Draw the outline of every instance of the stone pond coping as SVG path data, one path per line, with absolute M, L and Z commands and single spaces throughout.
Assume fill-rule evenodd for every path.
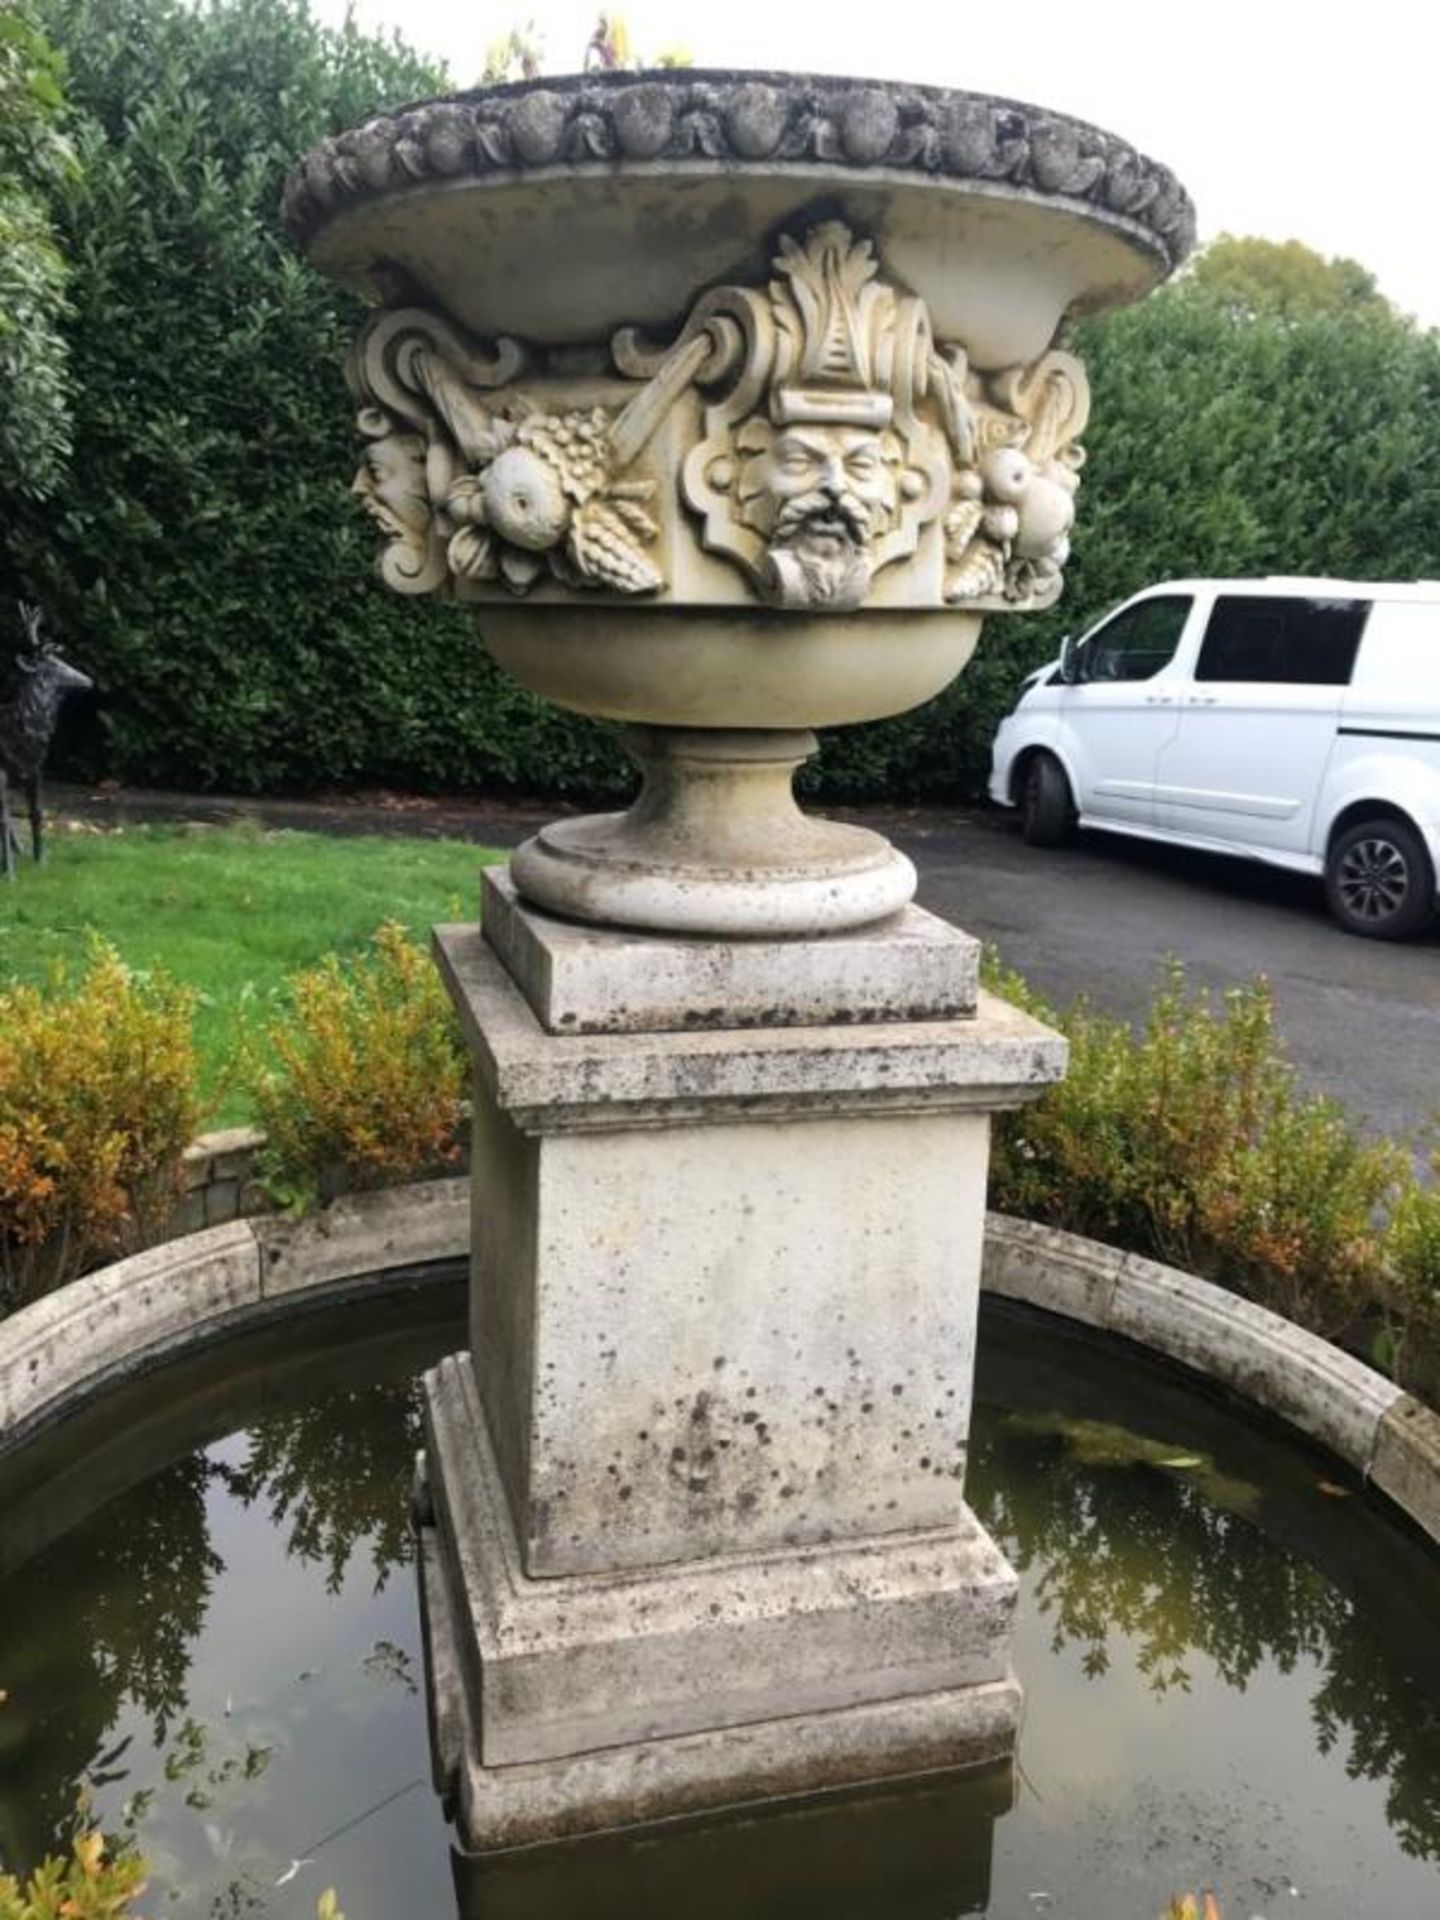
M 85 1396 L 221 1335 L 385 1284 L 386 1277 L 464 1258 L 470 1239 L 469 1182 L 452 1178 L 343 1197 L 302 1220 L 271 1214 L 214 1225 L 102 1269 L 13 1314 L 0 1325 L 0 1453 L 16 1446 Z M 993 1213 L 987 1219 L 983 1279 L 986 1290 L 1127 1339 L 1233 1390 L 1337 1455 L 1389 1497 L 1432 1538 L 1440 1542 L 1440 1415 L 1361 1362 L 1282 1318 L 1197 1277 L 1056 1229 Z M 210 1147 L 217 1164 L 230 1149 Z

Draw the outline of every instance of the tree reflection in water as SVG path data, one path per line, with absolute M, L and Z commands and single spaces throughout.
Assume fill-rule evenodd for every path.
M 1351 1776 L 1384 1783 L 1388 1820 L 1407 1853 L 1440 1860 L 1440 1644 L 1435 1557 L 1360 1498 L 1333 1498 L 1316 1489 L 1328 1466 L 1264 1427 L 1200 1405 L 1193 1384 L 1172 1379 L 1029 1322 L 987 1311 L 968 1496 L 1022 1571 L 1058 1651 L 1073 1649 L 1096 1680 L 1132 1657 L 1163 1711 L 1174 1690 L 1219 1680 L 1243 1691 L 1265 1667 L 1315 1676 L 1311 1707 L 1317 1746 L 1340 1753 Z M 282 1387 L 269 1363 L 242 1392 L 231 1375 L 223 1414 L 175 1395 L 169 1414 L 189 1448 L 239 1429 L 245 1441 L 186 1454 L 159 1473 L 152 1467 L 178 1450 L 147 1455 L 141 1478 L 0 1581 L 0 1684 L 10 1697 L 0 1714 L 0 1853 L 9 1863 L 33 1862 L 67 1825 L 77 1779 L 123 1772 L 139 1754 L 106 1760 L 127 1709 L 147 1719 L 155 1755 L 173 1741 L 202 1681 L 190 1666 L 219 1582 L 246 1584 L 245 1566 L 222 1567 L 207 1529 L 207 1503 L 239 1502 L 266 1516 L 290 1555 L 314 1570 L 334 1596 L 357 1567 L 381 1589 L 411 1554 L 406 1492 L 421 1433 L 415 1370 L 428 1359 L 399 1336 L 337 1358 L 294 1355 L 294 1378 Z M 461 1338 L 450 1324 L 424 1335 L 437 1352 Z M 96 1455 L 84 1452 L 64 1470 L 83 1484 Z M 1039 1697 L 1046 1675 L 1025 1675 Z M 280 1792 L 278 1758 L 266 1782 Z
M 0 1586 L 4 1682 L 8 1697 L 0 1723 L 0 1856 L 6 1863 L 33 1864 L 70 1829 L 79 1784 L 95 1772 L 124 1706 L 131 1702 L 150 1720 L 153 1743 L 161 1748 L 186 1709 L 192 1645 L 202 1630 L 214 1580 L 225 1570 L 209 1543 L 205 1505 L 209 1466 L 203 1455 L 194 1455 L 119 1497 Z
M 1207 1660 L 1227 1686 L 1241 1691 L 1267 1665 L 1288 1674 L 1305 1659 L 1323 1676 L 1311 1703 L 1317 1746 L 1326 1754 L 1348 1739 L 1347 1775 L 1386 1782 L 1386 1816 L 1407 1854 L 1440 1860 L 1440 1696 L 1435 1649 L 1397 1644 L 1383 1622 L 1395 1599 L 1379 1562 L 1367 1588 L 1346 1590 L 1346 1576 L 1365 1563 L 1363 1539 L 1332 1571 L 1289 1549 L 1296 1521 L 1274 1489 L 1218 1469 L 1211 1455 L 1186 1442 L 1146 1437 L 1071 1414 L 1007 1411 L 982 1408 L 973 1433 L 968 1497 L 1016 1565 L 1050 1627 L 1053 1651 L 1077 1647 L 1087 1677 L 1102 1678 L 1124 1645 L 1154 1694 L 1190 1688 L 1195 1657 Z M 1334 1488 L 1333 1534 L 1368 1525 L 1391 1534 Z M 1417 1653 L 1431 1668 L 1420 1685 L 1405 1653 Z M 1425 1583 L 1435 1592 L 1435 1569 L 1414 1549 Z
M 327 1591 L 338 1593 L 357 1546 L 366 1543 L 378 1592 L 396 1568 L 412 1561 L 413 1545 L 406 1494 L 416 1455 L 423 1441 L 419 1381 L 381 1382 L 348 1388 L 314 1402 L 264 1413 L 248 1428 L 248 1454 L 242 1466 L 216 1465 L 230 1492 L 245 1505 L 266 1504 L 274 1527 L 288 1529 L 287 1550 L 293 1557 L 325 1568 Z
M 336 1593 L 357 1550 L 367 1552 L 377 1592 L 411 1554 L 407 1494 L 420 1434 L 418 1380 L 409 1378 L 339 1388 L 298 1404 L 288 1395 L 248 1426 L 243 1463 L 235 1466 L 220 1451 L 192 1453 L 110 1500 L 0 1583 L 0 1683 L 8 1697 L 0 1716 L 0 1862 L 33 1865 L 69 1832 L 79 1786 L 123 1779 L 138 1758 L 133 1737 L 126 1752 L 108 1757 L 122 1713 L 129 1705 L 148 1718 L 154 1751 L 161 1754 L 188 1713 L 193 1650 L 204 1626 L 214 1582 L 230 1573 L 210 1543 L 206 1499 L 217 1485 L 244 1504 L 263 1504 L 275 1528 L 288 1528 L 287 1552 L 324 1568 L 328 1592 Z

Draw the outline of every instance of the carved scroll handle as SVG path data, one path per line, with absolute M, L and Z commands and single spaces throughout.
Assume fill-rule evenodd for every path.
M 380 560 L 381 576 L 393 590 L 415 595 L 436 590 L 448 581 L 447 531 L 437 519 L 435 504 L 444 500 L 458 472 L 494 454 L 494 417 L 475 392 L 503 386 L 524 369 L 527 356 L 520 342 L 501 336 L 490 353 L 481 352 L 443 316 L 412 307 L 380 312 L 360 335 L 347 361 L 346 378 L 357 405 L 357 425 L 368 442 L 352 488 L 387 538 Z

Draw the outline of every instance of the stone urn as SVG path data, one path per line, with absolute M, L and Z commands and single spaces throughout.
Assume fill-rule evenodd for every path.
M 685 71 L 528 82 L 420 104 L 345 132 L 310 154 L 288 182 L 283 217 L 313 263 L 377 303 L 349 365 L 365 452 L 354 488 L 383 531 L 382 577 L 397 591 L 465 600 L 494 659 L 534 692 L 576 711 L 624 723 L 645 783 L 630 810 L 548 826 L 515 856 L 513 876 L 522 899 L 571 919 L 688 935 L 810 937 L 882 921 L 911 899 L 914 868 L 878 834 L 801 814 L 790 786 L 819 729 L 897 714 L 936 695 L 968 662 L 986 614 L 1046 608 L 1062 590 L 1090 403 L 1083 366 L 1057 341 L 1073 316 L 1139 297 L 1175 267 L 1192 241 L 1193 210 L 1173 176 L 1110 135 L 1061 115 L 963 93 L 824 78 Z
M 967 663 L 986 613 L 1046 607 L 1062 589 L 1089 400 L 1082 366 L 1056 339 L 1067 316 L 1144 293 L 1181 257 L 1192 215 L 1173 178 L 1106 134 L 1045 112 L 937 90 L 818 79 L 685 72 L 504 87 L 417 106 L 343 134 L 306 159 L 287 189 L 286 219 L 314 262 L 376 302 L 349 364 L 365 452 L 355 489 L 386 535 L 381 573 L 395 590 L 466 600 L 495 659 L 541 696 L 623 724 L 645 781 L 630 811 L 551 825 L 482 879 L 482 922 L 436 930 L 436 953 L 474 1064 L 470 1346 L 428 1373 L 415 1509 L 434 1773 L 464 1848 L 477 1854 L 911 1774 L 1006 1763 L 1019 1727 L 1021 1687 L 1009 1661 L 1017 1577 L 964 1502 L 991 1115 L 1033 1101 L 1064 1071 L 1064 1040 L 979 988 L 977 942 L 910 903 L 914 870 L 880 835 L 802 815 L 790 790 L 816 729 L 898 713 L 936 694 Z

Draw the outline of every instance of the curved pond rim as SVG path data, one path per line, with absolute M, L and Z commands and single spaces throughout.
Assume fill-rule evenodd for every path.
M 468 1180 L 452 1178 L 344 1197 L 304 1220 L 264 1215 L 187 1236 L 88 1275 L 0 1321 L 0 1460 L 86 1403 L 199 1347 L 340 1303 L 454 1283 L 468 1259 L 471 1229 Z M 1386 1496 L 1433 1540 L 1440 1541 L 1440 1415 L 1338 1347 L 1208 1281 L 1060 1230 L 993 1213 L 987 1216 L 982 1277 L 984 1290 L 1124 1341 L 1222 1388 L 1326 1449 Z
M 681 1913 L 717 1920 L 741 1907 L 756 1920 L 932 1920 L 936 1914 L 1020 1914 L 1035 1888 L 1060 1889 L 1078 1913 L 1153 1914 L 1181 1887 L 1211 1884 L 1237 1915 L 1289 1912 L 1293 1884 L 1317 1920 L 1429 1912 L 1440 1858 L 1440 1658 L 1433 1629 L 1440 1571 L 1433 1549 L 1326 1456 L 1215 1382 L 1075 1320 L 996 1296 L 983 1301 L 970 1492 L 1023 1570 L 1018 1655 L 1030 1697 L 1018 1771 L 913 1780 L 466 1863 L 455 1857 L 428 1779 L 406 1492 L 418 1431 L 414 1375 L 466 1337 L 459 1265 L 448 1284 L 353 1295 L 194 1350 L 165 1376 L 137 1375 L 9 1460 L 35 1529 L 29 1554 L 0 1573 L 16 1743 L 0 1748 L 0 1823 L 17 1859 L 39 1856 L 66 1815 L 68 1781 L 88 1771 L 106 1818 L 136 1817 L 158 1889 L 197 1910 L 233 1882 L 256 1912 L 296 1914 L 328 1883 L 375 1910 L 520 1920 Z M 23 1517 L 0 1496 L 7 1531 Z

